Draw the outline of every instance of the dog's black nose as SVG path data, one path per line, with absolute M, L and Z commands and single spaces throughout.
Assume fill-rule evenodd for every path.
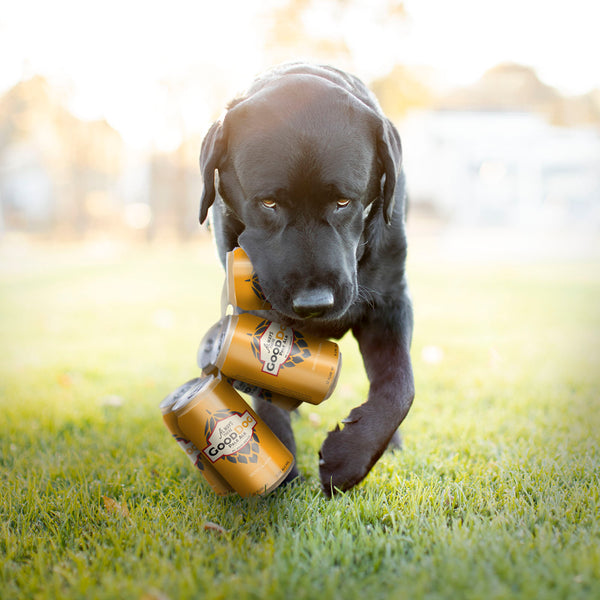
M 332 291 L 326 288 L 318 288 L 313 290 L 309 290 L 301 292 L 295 296 L 292 302 L 292 306 L 295 313 L 302 318 L 313 318 L 322 316 L 326 312 L 334 306 L 334 297 Z

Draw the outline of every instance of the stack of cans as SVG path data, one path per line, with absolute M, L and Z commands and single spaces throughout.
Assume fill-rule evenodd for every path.
M 216 493 L 222 496 L 236 491 L 240 496 L 263 495 L 275 489 L 285 478 L 294 465 L 294 457 L 240 395 L 238 391 L 257 397 L 291 411 L 304 402 L 319 404 L 330 397 L 336 385 L 341 368 L 341 356 L 338 345 L 331 341 L 307 336 L 293 329 L 243 311 L 269 309 L 270 305 L 264 296 L 249 259 L 240 247 L 227 254 L 227 275 L 223 295 L 223 314 L 233 305 L 234 314 L 225 316 L 206 333 L 199 347 L 197 359 L 203 375 L 184 384 L 164 399 L 160 406 L 167 428 Z

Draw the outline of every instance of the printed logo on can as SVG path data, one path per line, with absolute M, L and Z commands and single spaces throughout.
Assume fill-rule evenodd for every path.
M 311 353 L 308 343 L 302 333 L 267 320 L 261 320 L 252 332 L 246 334 L 252 338 L 251 349 L 256 359 L 262 363 L 261 371 L 277 376 L 281 368 L 295 367 L 310 357 Z
M 276 323 L 271 323 L 260 337 L 259 342 L 260 351 L 259 354 L 259 359 L 263 364 L 262 371 L 272 375 L 277 376 L 280 369 L 288 358 L 292 350 L 294 339 L 294 332 L 291 328 L 280 325 Z
M 219 413 L 225 412 L 227 416 L 220 414 L 213 415 L 207 424 L 205 432 L 208 444 L 202 451 L 209 459 L 213 463 L 223 457 L 232 462 L 256 462 L 255 456 L 258 450 L 253 440 L 259 441 L 254 431 L 257 423 L 255 418 L 247 411 L 242 414 L 235 412 L 219 411 Z M 236 458 L 232 456 L 241 452 L 250 456 Z

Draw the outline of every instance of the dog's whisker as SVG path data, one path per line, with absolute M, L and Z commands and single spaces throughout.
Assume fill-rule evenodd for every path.
M 372 310 L 375 306 L 375 301 L 377 296 L 381 295 L 375 290 L 359 284 L 358 289 L 358 298 L 368 304 L 368 305 Z

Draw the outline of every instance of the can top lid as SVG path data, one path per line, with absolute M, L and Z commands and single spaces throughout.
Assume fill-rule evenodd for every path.
M 163 399 L 159 404 L 159 408 L 164 415 L 171 411 L 174 404 L 193 386 L 200 382 L 202 378 L 193 378 L 180 386 Z
M 221 381 L 221 377 L 210 374 L 204 377 L 198 379 L 196 384 L 189 387 L 179 398 L 172 408 L 172 411 L 176 413 L 184 408 L 195 398 L 200 394 L 204 393 L 212 389 Z
M 216 365 L 217 358 L 223 344 L 227 328 L 226 326 L 228 319 L 225 317 L 212 326 L 205 334 L 199 346 L 197 354 L 197 365 L 203 370 L 209 370 Z

